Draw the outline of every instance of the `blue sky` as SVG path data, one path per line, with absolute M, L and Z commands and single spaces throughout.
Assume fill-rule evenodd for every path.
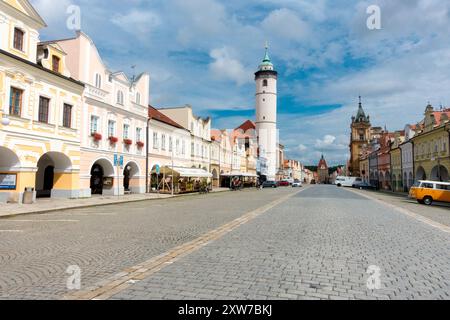
M 176 106 L 190 104 L 199 115 L 212 116 L 214 128 L 234 128 L 245 120 L 254 116 L 254 90 L 253 74 L 263 57 L 265 40 L 269 41 L 271 57 L 279 74 L 279 124 L 281 143 L 286 145 L 288 156 L 302 161 L 306 164 L 316 164 L 323 152 L 330 164 L 343 164 L 348 158 L 349 129 L 351 116 L 357 111 L 358 95 L 363 95 L 364 106 L 374 125 L 394 130 L 402 129 L 406 124 L 420 121 L 428 100 L 435 106 L 450 104 L 450 42 L 450 1 L 434 0 L 373 0 L 369 1 L 293 0 L 146 0 L 112 1 L 89 0 L 31 0 L 49 25 L 41 34 L 41 40 L 63 38 L 74 34 L 66 28 L 66 8 L 72 4 L 80 5 L 82 17 L 82 30 L 93 38 L 110 69 L 131 73 L 131 65 L 137 65 L 137 70 L 150 72 L 151 78 L 151 103 L 157 107 Z M 374 4 L 381 8 L 381 30 L 369 30 L 366 25 L 368 6 Z

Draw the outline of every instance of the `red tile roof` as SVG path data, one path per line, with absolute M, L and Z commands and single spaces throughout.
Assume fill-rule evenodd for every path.
M 148 110 L 148 115 L 151 119 L 156 120 L 174 127 L 181 129 L 186 129 L 177 123 L 173 120 L 157 110 L 157 109 L 152 106 L 149 105 Z
M 237 130 L 241 129 L 242 130 L 245 132 L 249 130 L 256 130 L 256 125 L 253 121 L 249 120 L 248 120 L 242 124 L 242 125 L 235 129 Z
M 450 108 L 439 111 L 437 111 L 433 113 L 436 122 L 436 126 L 440 126 L 441 124 L 442 115 L 445 114 L 446 114 L 449 119 L 450 117 Z

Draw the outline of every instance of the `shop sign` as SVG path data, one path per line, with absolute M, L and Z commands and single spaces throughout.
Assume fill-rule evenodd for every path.
M 0 174 L 0 190 L 16 190 L 17 185 L 17 174 Z

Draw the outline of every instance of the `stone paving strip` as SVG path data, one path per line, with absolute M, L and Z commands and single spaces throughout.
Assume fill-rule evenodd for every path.
M 82 291 L 80 291 L 64 296 L 63 300 L 106 300 L 123 291 L 139 281 L 144 279 L 170 265 L 182 258 L 187 256 L 245 224 L 251 221 L 298 194 L 308 189 L 307 187 L 299 191 L 288 195 L 274 201 L 262 207 L 250 212 L 235 220 L 207 233 L 204 235 L 192 241 L 186 243 L 158 256 L 152 258 L 136 266 L 128 268 L 121 272 Z
M 177 195 L 174 196 L 162 194 L 136 194 L 117 197 L 112 196 L 104 197 L 96 197 L 81 199 L 41 199 L 35 204 L 30 205 L 16 204 L 9 204 L 3 205 L 0 211 L 0 218 L 12 217 L 20 215 L 37 214 L 43 214 L 51 212 L 55 212 L 64 210 L 90 208 L 100 206 L 137 202 L 166 199 L 170 198 L 183 197 L 192 195 L 196 195 L 196 193 L 191 194 Z M 230 190 L 224 188 L 214 189 L 212 193 L 225 192 Z
M 385 200 L 382 200 L 378 198 L 364 192 L 358 191 L 353 189 L 349 189 L 349 191 L 386 206 L 410 217 L 416 220 L 426 224 L 435 228 L 443 232 L 450 233 L 450 227 L 433 220 L 411 211 L 405 208 L 403 208 L 396 204 L 393 204 Z M 424 207 L 424 209 L 426 208 L 428 207 Z M 449 214 L 450 216 L 450 211 Z

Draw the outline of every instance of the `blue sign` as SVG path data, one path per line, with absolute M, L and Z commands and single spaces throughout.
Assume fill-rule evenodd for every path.
M 158 165 L 156 165 L 155 170 L 157 175 L 161 174 L 160 173 L 160 166 Z
M 119 157 L 119 155 L 118 154 L 114 154 L 114 166 L 118 166 L 123 167 L 124 165 L 124 157 L 123 155 Z
M 16 189 L 17 175 L 15 174 L 0 174 L 0 190 L 14 190 Z

